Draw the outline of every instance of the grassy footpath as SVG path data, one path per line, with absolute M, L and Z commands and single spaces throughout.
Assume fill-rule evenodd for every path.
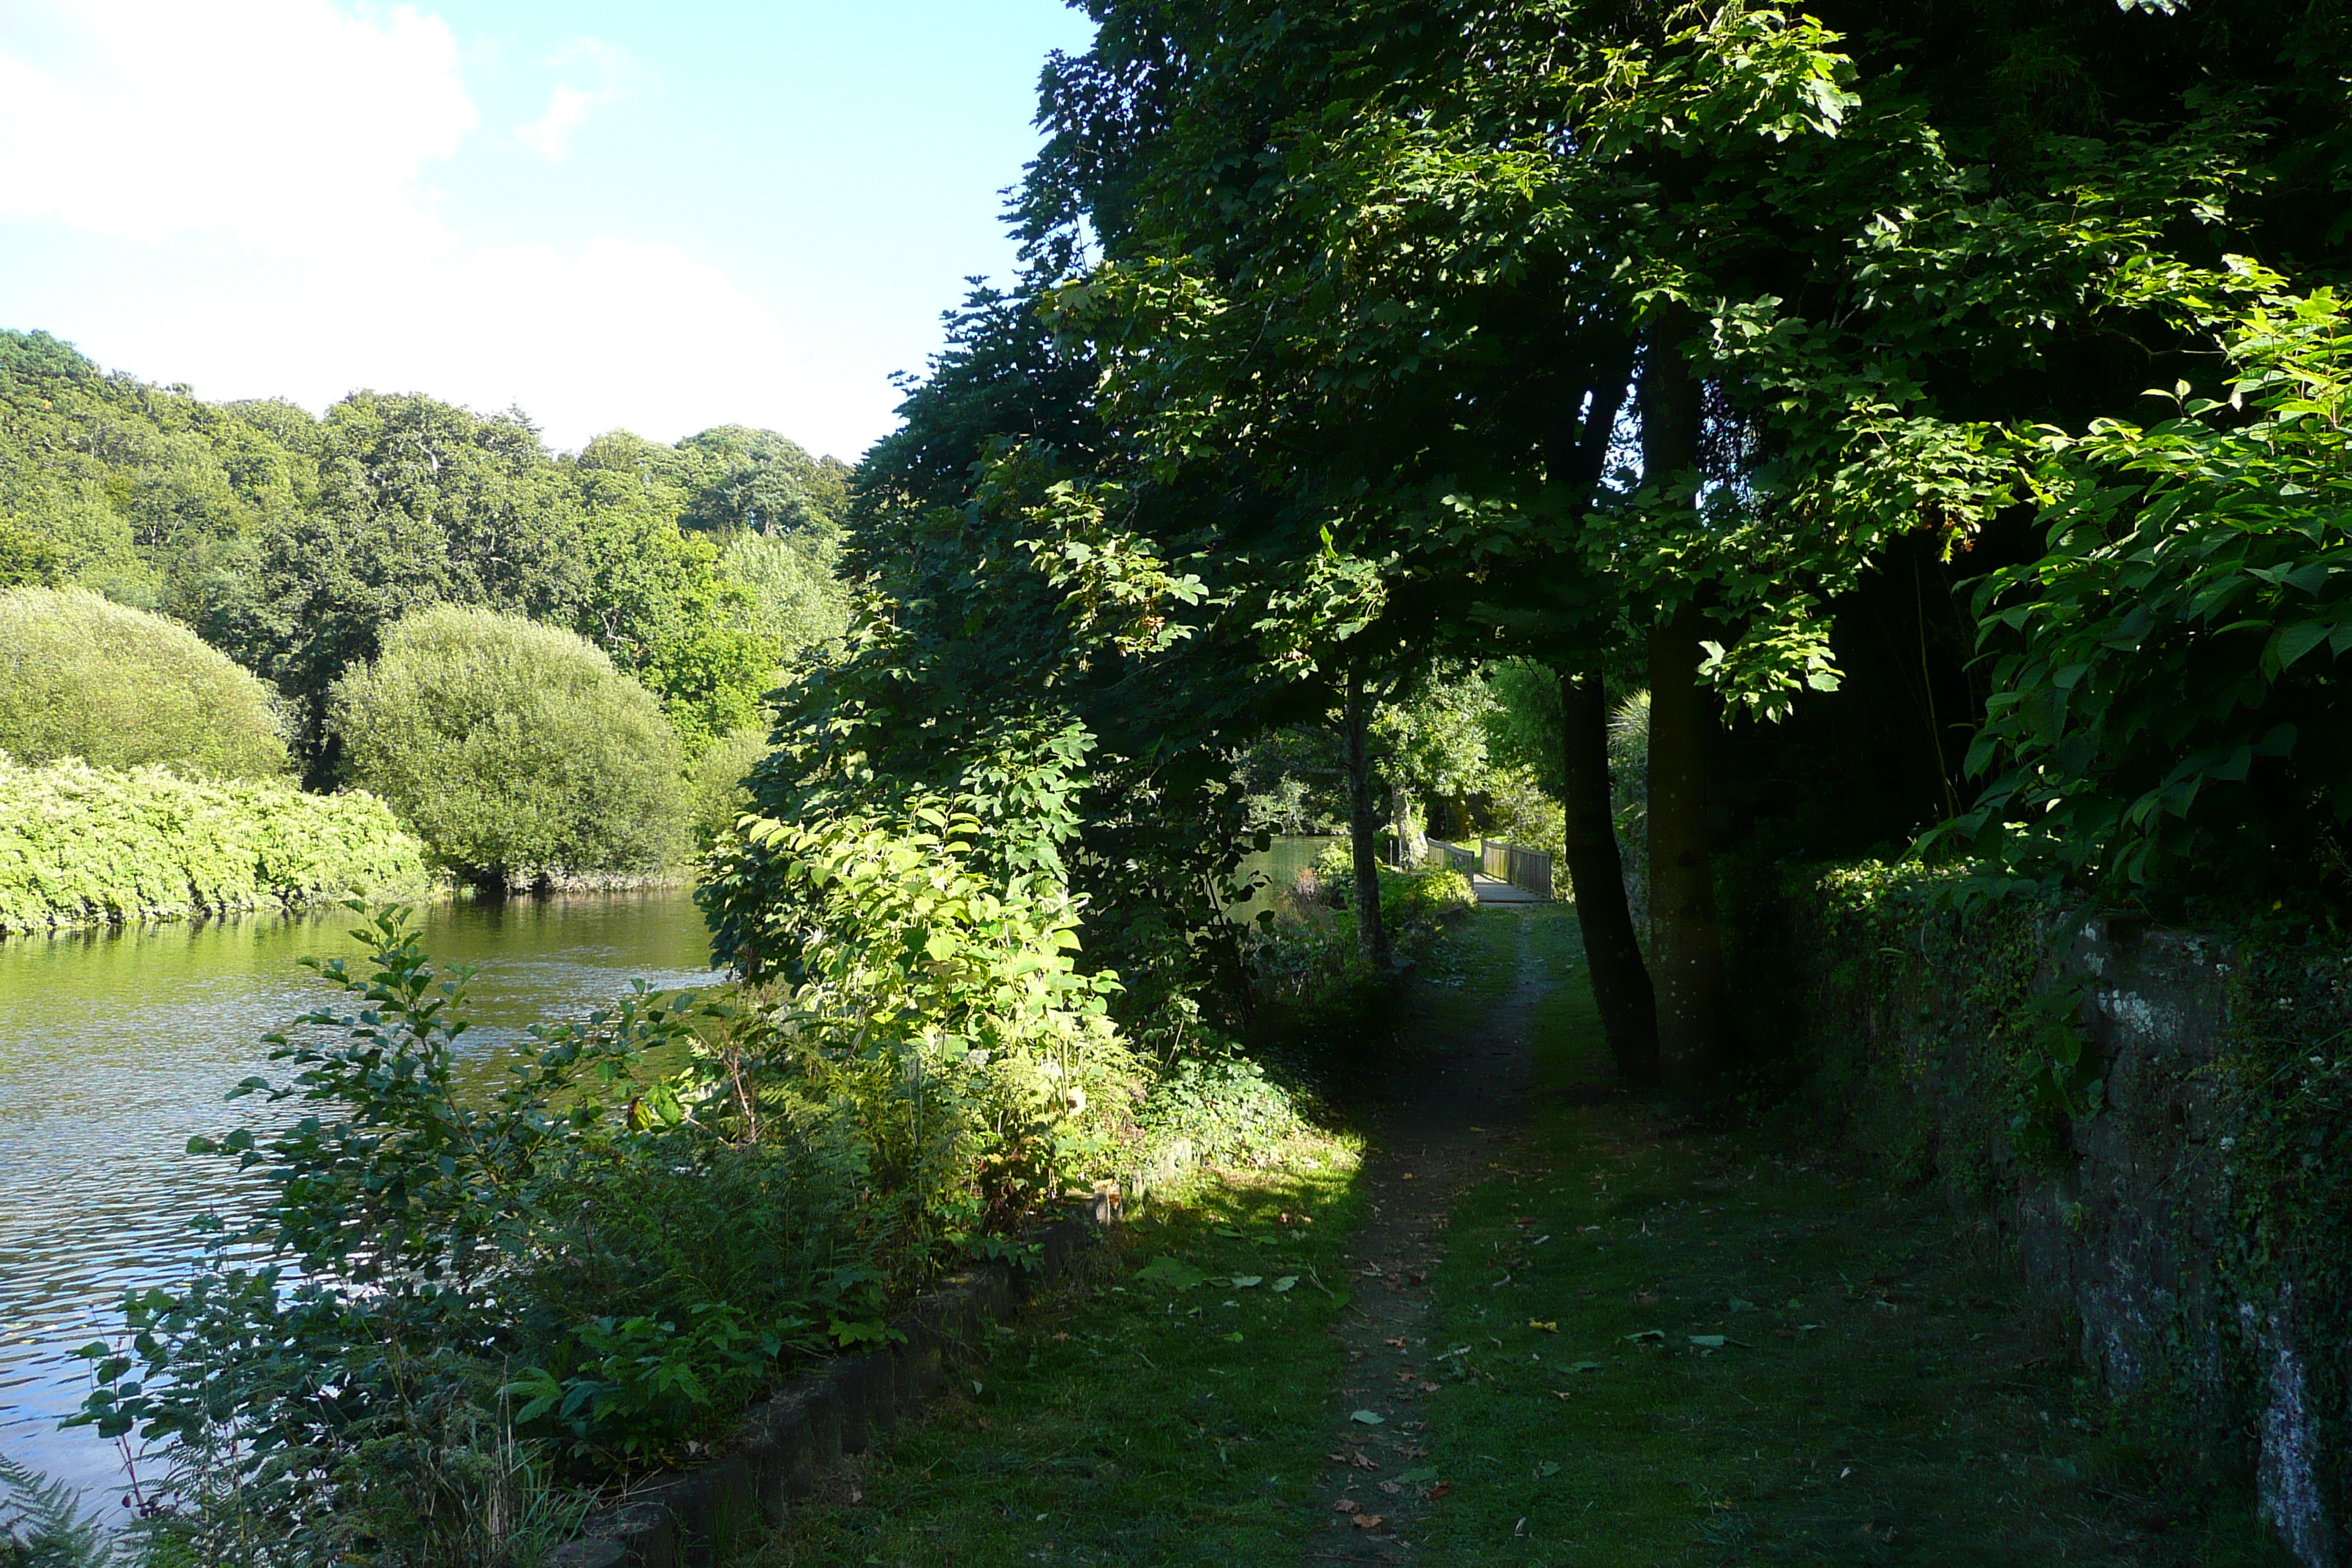
M 1354 1152 L 1336 1141 L 1320 1147 L 1316 1167 L 1276 1176 L 1237 1173 L 1150 1206 L 1116 1234 L 1100 1272 L 992 1339 L 982 1362 L 964 1368 L 951 1398 L 886 1449 L 841 1473 L 756 1562 L 775 1568 L 840 1564 L 1296 1563 L 1311 1488 L 1324 1459 L 1305 1415 L 1323 1406 L 1339 1357 L 1327 1329 L 1347 1299 L 1337 1258 L 1356 1214 Z
M 1785 1125 L 1694 1130 L 1638 1103 L 1592 1098 L 1602 1061 L 1569 910 L 1483 913 L 1422 969 L 1413 1033 L 1447 1049 L 1486 1050 L 1472 1026 L 1507 986 L 1522 946 L 1564 984 L 1538 1007 L 1537 1110 L 1454 1205 L 1418 1380 L 1432 1382 L 1415 1490 L 1436 1500 L 1412 1525 L 1410 1561 L 1465 1568 L 1669 1568 L 1682 1564 L 2283 1564 L 2287 1561 L 2234 1492 L 2174 1485 L 2106 1428 L 2104 1397 L 2077 1380 L 2063 1326 L 2030 1305 L 1979 1227 L 1956 1220 L 1933 1194 L 1898 1193 Z M 839 1477 L 757 1561 L 772 1568 L 832 1565 L 1309 1563 L 1339 1536 L 1314 1487 L 1327 1468 L 1350 1227 L 1379 1200 L 1336 1143 L 1317 1169 L 1206 1183 L 1120 1231 L 1096 1277 L 998 1336 L 940 1412 Z
M 2176 1487 L 2104 1428 L 2105 1400 L 2077 1379 L 2063 1326 L 2029 1306 L 1980 1227 L 1958 1222 L 1935 1194 L 1897 1193 L 1781 1126 L 1712 1132 L 1671 1124 L 1639 1104 L 1580 1102 L 1604 1068 L 1588 989 L 1577 983 L 1550 995 L 1538 1016 L 1538 1063 L 1545 1109 L 1486 1181 L 1456 1202 L 1431 1334 L 1433 1448 L 1447 1491 L 1421 1560 L 1464 1566 L 1750 1563 L 2270 1563 L 2288 1561 L 2235 1499 Z M 1540 944 L 1561 960 L 1574 953 L 1572 914 L 1535 912 Z

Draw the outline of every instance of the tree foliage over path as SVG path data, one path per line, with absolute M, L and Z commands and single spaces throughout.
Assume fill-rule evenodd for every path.
M 2320 715 L 2337 713 L 2334 473 L 2342 464 L 2339 190 L 2352 150 L 2337 87 L 2347 24 L 2334 4 L 1827 5 L 1809 14 L 1738 4 L 1330 0 L 1285 6 L 1097 0 L 1095 47 L 1048 66 L 1040 110 L 1050 137 L 1017 206 L 1031 267 L 1017 291 L 978 294 L 861 479 L 854 559 L 869 592 L 845 666 L 801 695 L 758 798 L 786 818 L 951 784 L 1055 840 L 1055 871 L 1087 899 L 1094 961 L 1119 967 L 1143 1012 L 1231 971 L 1215 886 L 1240 845 L 1231 759 L 1260 734 L 1328 714 L 1360 733 L 1381 699 L 1444 658 L 1533 658 L 1560 679 L 1570 855 L 1621 1073 L 1697 1089 L 1722 1066 L 1727 1044 L 1712 854 L 1768 815 L 1832 854 L 1946 823 L 1944 842 L 2007 868 L 2176 908 L 2230 864 L 2241 896 L 2333 887 L 2346 774 Z M 1603 757 L 1610 689 L 1648 688 L 1646 943 L 1617 893 Z M 1895 723 L 1925 739 L 1857 798 L 1836 773 Z M 1376 852 L 1367 769 L 1352 766 L 1357 856 Z M 1843 755 L 1807 741 L 1844 728 Z

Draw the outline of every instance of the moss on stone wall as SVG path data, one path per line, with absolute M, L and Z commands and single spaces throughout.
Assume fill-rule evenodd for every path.
M 2071 908 L 2042 889 L 1910 866 L 1869 863 L 1727 877 L 1754 1038 L 1817 1121 L 1906 1180 L 1940 1184 L 1957 1204 L 1996 1221 L 2044 1295 L 2078 1322 L 2084 1357 L 2149 1441 L 2196 1471 L 2255 1480 L 2266 1512 L 2305 1563 L 2342 1562 L 2352 1502 L 2352 941 L 2328 928 L 2272 924 L 2212 934 L 2164 931 L 2129 916 Z

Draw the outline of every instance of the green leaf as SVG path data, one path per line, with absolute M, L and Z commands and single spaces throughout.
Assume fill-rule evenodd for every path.
M 1188 1290 L 1203 1283 L 1210 1278 L 1205 1272 L 1172 1257 L 1163 1257 L 1154 1260 L 1138 1272 L 1135 1277 L 1139 1281 L 1162 1285 L 1178 1291 Z
M 1274 1293 L 1286 1293 L 1294 1289 L 1299 1282 L 1299 1276 L 1293 1275 L 1282 1277 L 1274 1281 L 1270 1289 Z
M 1374 1426 L 1384 1425 L 1384 1417 L 1378 1413 L 1368 1409 L 1360 1409 L 1352 1413 L 1350 1419 L 1355 1423 Z
M 2284 629 L 2278 635 L 2277 652 L 2279 666 L 2282 670 L 2290 667 L 2321 643 L 2329 639 L 2339 629 L 2334 625 L 2315 621 L 2301 623 Z

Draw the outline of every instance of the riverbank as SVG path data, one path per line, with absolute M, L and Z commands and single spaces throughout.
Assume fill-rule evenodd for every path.
M 57 1430 L 89 1391 L 89 1367 L 73 1351 L 121 1330 L 118 1303 L 126 1291 L 179 1282 L 205 1245 L 185 1221 L 208 1212 L 241 1219 L 262 1197 L 228 1163 L 187 1158 L 186 1142 L 274 1114 L 290 1121 L 301 1108 L 223 1103 L 223 1093 L 245 1077 L 284 1073 L 268 1060 L 267 1033 L 325 1000 L 316 978 L 297 961 L 349 952 L 350 911 L 331 906 L 287 915 L 248 914 L 0 941 L 0 1452 L 86 1489 L 93 1504 L 119 1499 L 123 1479 L 120 1454 L 88 1429 Z M 476 972 L 468 990 L 474 1020 L 459 1072 L 483 1099 L 496 1094 L 534 1024 L 581 1017 L 625 999 L 638 976 L 664 989 L 709 984 L 708 933 L 686 889 L 535 899 L 425 900 L 417 917 L 433 952 Z
M 1098 1279 L 1001 1334 L 946 1408 L 845 1473 L 757 1560 L 767 1568 L 845 1561 L 970 1563 L 1393 1561 L 1475 1565 L 1841 1563 L 2278 1564 L 2288 1560 L 2243 1498 L 2182 1485 L 2132 1443 L 2100 1395 L 2077 1379 L 2069 1339 L 1979 1227 L 1812 1142 L 1796 1123 L 1709 1128 L 1610 1095 L 1570 908 L 1483 911 L 1433 958 L 1412 1006 L 1412 1029 L 1433 1065 L 1493 1085 L 1495 1119 L 1463 1123 L 1474 1158 L 1429 1152 L 1460 1106 L 1423 1094 L 1388 1108 L 1373 1154 L 1343 1182 L 1255 1179 L 1205 1185 L 1121 1236 Z M 1507 1087 L 1523 1058 L 1535 1110 L 1507 1132 Z M 1239 1279 L 1279 1267 L 1301 1280 L 1278 1298 Z
M 296 910 L 351 897 L 388 900 L 421 897 L 438 886 L 420 841 L 402 829 L 383 803 L 362 793 L 315 796 L 281 783 L 252 781 L 215 784 L 188 780 L 160 767 L 104 770 L 70 760 L 27 767 L 0 756 L 0 936 L 257 911 Z

